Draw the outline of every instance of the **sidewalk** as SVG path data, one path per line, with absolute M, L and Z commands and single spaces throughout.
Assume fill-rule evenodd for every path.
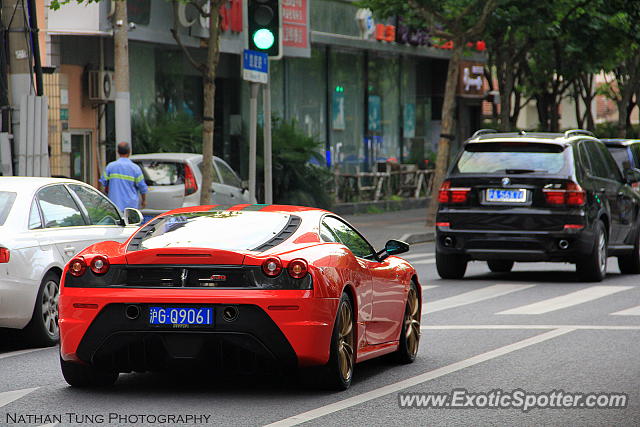
M 433 227 L 427 228 L 425 224 L 426 219 L 426 208 L 386 212 L 378 214 L 345 215 L 344 218 L 355 227 L 366 237 L 376 250 L 381 250 L 388 239 L 395 239 L 402 240 L 408 243 L 413 244 L 429 242 L 434 240 L 435 233 Z

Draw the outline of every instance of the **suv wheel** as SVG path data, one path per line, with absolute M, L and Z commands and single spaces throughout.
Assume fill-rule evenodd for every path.
M 498 273 L 506 273 L 511 271 L 514 265 L 514 261 L 502 260 L 488 260 L 487 263 L 490 271 Z
M 621 256 L 618 257 L 618 265 L 620 270 L 622 274 L 640 274 L 640 226 L 637 232 L 636 231 L 636 236 L 633 250 L 630 254 Z
M 464 256 L 455 254 L 445 254 L 441 253 L 436 250 L 436 265 L 439 276 L 444 279 L 460 279 L 464 277 L 468 262 Z
M 606 276 L 607 256 L 607 238 L 604 226 L 602 221 L 597 221 L 594 227 L 594 244 L 592 250 L 580 261 L 576 265 L 577 272 L 581 280 L 592 282 L 598 282 L 603 280 Z

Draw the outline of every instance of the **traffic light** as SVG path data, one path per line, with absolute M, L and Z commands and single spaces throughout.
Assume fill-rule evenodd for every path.
M 269 54 L 270 58 L 276 59 L 281 58 L 282 54 L 281 21 L 280 0 L 248 0 L 247 8 L 248 26 L 248 49 Z

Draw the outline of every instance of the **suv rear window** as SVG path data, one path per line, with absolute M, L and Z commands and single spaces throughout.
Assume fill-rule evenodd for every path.
M 255 250 L 282 232 L 289 222 L 291 215 L 271 212 L 216 211 L 194 212 L 166 216 L 161 218 L 149 228 L 146 226 L 139 230 L 133 240 L 140 240 L 139 249 L 151 249 L 169 247 L 183 247 L 206 248 L 228 250 Z
M 183 184 L 184 182 L 184 164 L 182 163 L 164 161 L 144 160 L 138 160 L 134 162 L 141 167 L 145 180 L 146 184 L 150 186 L 163 186 Z
M 567 161 L 563 146 L 555 144 L 533 143 L 516 142 L 482 143 L 475 143 L 467 144 L 457 163 L 454 171 L 461 173 L 536 173 L 555 174 L 563 170 L 567 164 Z
M 17 195 L 18 194 L 14 192 L 0 191 L 0 226 L 4 225 L 5 221 L 8 216 Z

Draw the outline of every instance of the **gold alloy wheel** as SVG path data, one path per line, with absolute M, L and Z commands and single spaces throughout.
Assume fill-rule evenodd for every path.
M 405 336 L 408 354 L 413 357 L 417 354 L 420 336 L 420 317 L 419 302 L 414 286 L 410 287 L 410 288 L 407 300 L 407 306 L 405 312 L 404 324 Z
M 354 346 L 353 345 L 354 338 L 353 329 L 353 316 L 350 304 L 347 302 L 341 302 L 339 315 L 340 325 L 338 340 L 338 357 L 340 373 L 344 381 L 349 381 L 352 375 L 354 355 L 353 350 Z

